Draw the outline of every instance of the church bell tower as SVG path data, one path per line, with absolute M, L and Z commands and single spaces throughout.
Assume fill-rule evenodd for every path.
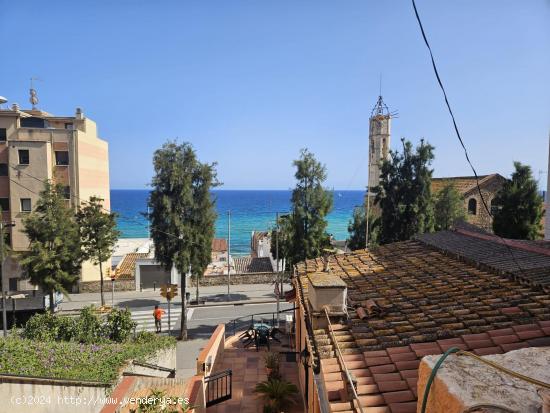
M 389 157 L 391 121 L 392 115 L 383 100 L 382 96 L 379 96 L 376 104 L 372 111 L 369 123 L 369 160 L 368 183 L 368 196 L 375 196 L 373 192 L 379 183 L 381 168 L 381 162 Z

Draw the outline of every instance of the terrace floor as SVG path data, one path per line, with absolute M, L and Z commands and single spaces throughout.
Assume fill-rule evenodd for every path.
M 206 409 L 207 413 L 229 413 L 233 412 L 244 413 L 262 413 L 264 403 L 260 395 L 255 393 L 254 389 L 257 383 L 267 380 L 264 358 L 268 348 L 262 347 L 257 352 L 254 346 L 244 348 L 237 335 L 226 339 L 223 364 L 218 370 L 232 369 L 232 399 Z M 288 381 L 294 383 L 299 389 L 298 376 L 298 366 L 296 361 L 287 361 L 286 354 L 281 354 L 280 371 L 283 378 Z M 296 398 L 296 403 L 285 409 L 285 413 L 299 413 L 304 412 L 302 395 L 298 394 Z M 284 345 L 288 338 L 283 338 L 281 344 L 272 341 L 271 352 L 292 352 L 294 349 Z

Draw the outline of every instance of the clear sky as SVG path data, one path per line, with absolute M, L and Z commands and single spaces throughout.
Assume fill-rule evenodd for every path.
M 436 147 L 435 176 L 471 174 L 455 136 L 418 29 L 410 1 L 335 0 L 272 0 L 254 1 L 222 0 L 170 1 L 88 0 L 70 1 L 0 0 L 0 94 L 28 108 L 29 77 L 36 76 L 43 80 L 36 83 L 41 109 L 60 115 L 70 115 L 78 105 L 98 124 L 100 135 L 110 143 L 111 184 L 113 188 L 145 188 L 152 175 L 151 153 L 170 137 L 192 142 L 203 161 L 217 161 L 219 176 L 226 189 L 285 189 L 293 186 L 292 160 L 307 146 L 328 168 L 328 186 L 341 189 L 365 188 L 367 177 L 368 117 L 378 95 L 380 73 L 384 100 L 400 116 L 393 121 L 392 148 L 399 148 L 402 135 L 417 142 L 422 136 Z M 462 0 L 458 1 L 416 0 L 464 138 L 479 172 L 510 174 L 514 159 L 532 165 L 536 178 L 546 179 L 550 122 L 550 0 Z

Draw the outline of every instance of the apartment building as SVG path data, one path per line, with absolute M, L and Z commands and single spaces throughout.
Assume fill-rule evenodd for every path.
M 0 205 L 4 221 L 15 225 L 5 229 L 8 242 L 15 253 L 28 249 L 28 239 L 22 231 L 22 221 L 27 214 L 32 211 L 47 180 L 64 185 L 67 202 L 74 207 L 94 195 L 103 198 L 105 208 L 110 209 L 108 143 L 98 137 L 96 123 L 85 116 L 81 109 L 77 108 L 74 116 L 56 116 L 35 108 L 31 110 L 21 110 L 16 103 L 8 109 L 0 109 Z M 11 291 L 35 289 L 25 280 L 21 279 L 21 271 L 15 259 L 9 257 L 4 264 L 4 285 Z M 83 264 L 81 282 L 95 281 L 100 278 L 99 269 L 88 262 Z M 110 263 L 106 263 L 105 268 L 109 268 Z

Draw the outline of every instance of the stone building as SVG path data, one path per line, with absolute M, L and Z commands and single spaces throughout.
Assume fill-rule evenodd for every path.
M 472 224 L 489 231 L 492 231 L 492 219 L 485 208 L 477 187 L 475 176 L 464 176 L 460 177 L 452 177 L 432 178 L 431 191 L 435 195 L 449 184 L 453 185 L 462 196 L 464 200 L 464 208 L 466 215 L 467 221 Z M 488 175 L 479 175 L 479 182 L 480 189 L 487 206 L 493 211 L 495 206 L 493 201 L 497 193 L 502 187 L 507 178 L 495 173 Z
M 368 186 L 368 193 L 372 196 L 372 191 L 379 184 L 380 172 L 380 166 L 382 161 L 388 158 L 390 145 L 391 131 L 391 115 L 381 96 L 380 95 L 369 120 L 369 163 Z

